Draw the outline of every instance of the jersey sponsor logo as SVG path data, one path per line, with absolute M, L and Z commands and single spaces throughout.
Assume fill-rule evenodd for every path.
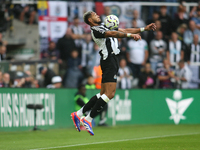
M 171 114 L 172 115 L 168 118 L 171 120 L 175 120 L 174 121 L 175 124 L 179 124 L 179 123 L 181 119 L 184 120 L 186 119 L 186 116 L 183 116 L 183 115 L 186 110 L 190 105 L 193 101 L 193 97 L 181 100 L 182 96 L 182 92 L 179 90 L 175 90 L 173 94 L 173 96 L 174 100 L 170 99 L 171 98 L 166 98 L 166 101 Z

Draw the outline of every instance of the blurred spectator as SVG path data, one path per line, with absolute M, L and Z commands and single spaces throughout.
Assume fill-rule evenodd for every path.
M 85 85 L 79 85 L 78 87 L 78 91 L 75 95 L 74 99 L 75 103 L 75 111 L 77 111 L 81 109 L 89 100 L 86 95 L 86 90 Z M 106 121 L 107 120 L 106 117 L 108 107 L 107 103 L 103 108 L 98 115 L 100 114 L 100 120 L 98 126 L 107 126 Z M 89 113 L 87 111 L 85 115 Z
M 3 76 L 3 87 L 7 88 L 10 87 L 11 87 L 10 79 L 10 75 L 8 73 L 4 73 Z
M 187 54 L 187 60 L 189 64 L 192 63 L 200 63 L 200 44 L 198 43 L 199 39 L 199 36 L 198 35 L 194 35 L 193 39 L 193 43 L 191 44 L 189 49 L 187 50 L 189 50 Z
M 91 34 L 87 34 L 86 37 L 87 38 L 83 41 L 82 48 L 82 54 L 81 61 L 81 65 L 83 68 L 83 72 L 85 76 L 89 75 L 90 74 L 89 67 L 88 69 L 89 64 L 88 64 L 91 60 L 92 59 L 92 55 L 94 47 L 94 42 L 92 40 Z
M 13 27 L 14 14 L 13 9 L 14 11 L 14 5 L 15 4 L 11 3 L 11 1 L 7 3 L 6 8 L 6 13 L 7 27 L 9 27 L 9 37 L 12 37 L 13 36 L 13 32 L 14 26 Z
M 3 87 L 3 78 L 1 70 L 0 73 L 0 87 Z
M 145 89 L 148 88 L 146 89 L 154 88 L 155 82 L 155 77 L 152 70 L 151 71 L 151 67 L 150 63 L 146 63 L 144 69 L 141 73 L 140 77 L 139 78 L 139 85 L 137 85 L 141 88 Z
M 102 71 L 100 65 L 96 66 L 94 66 L 93 70 L 93 74 L 92 74 L 94 78 L 94 82 L 96 86 L 96 89 L 101 89 L 101 85 L 102 75 Z
M 23 86 L 23 87 L 28 88 L 32 88 L 32 84 L 33 80 L 34 80 L 30 71 L 25 71 L 25 72 L 27 75 L 27 77 L 25 77 L 25 82 Z
M 156 32 L 155 31 L 160 31 L 162 32 L 161 29 L 161 23 L 158 19 L 156 22 L 155 20 L 156 29 L 157 30 L 153 31 L 150 31 L 146 34 L 148 34 L 147 37 L 147 42 L 149 46 L 151 41 L 153 39 L 154 39 Z M 165 40 L 165 39 L 164 38 L 164 40 Z
M 25 5 L 24 7 L 22 6 L 21 10 L 22 10 L 20 14 L 20 19 L 22 22 L 26 22 L 28 24 L 33 24 L 35 20 L 36 17 L 37 5 Z
M 40 87 L 37 79 L 34 79 L 33 82 L 32 87 L 35 88 L 39 88 Z
M 197 11 L 197 16 L 192 18 L 192 19 L 195 23 L 197 28 L 200 29 L 200 8 L 198 8 Z
M 54 71 L 46 67 L 40 67 L 39 69 L 39 73 L 43 75 L 44 79 L 42 87 L 46 87 L 47 85 L 51 84 L 52 78 L 57 75 L 53 72 Z
M 10 20 L 7 8 L 8 4 L 5 4 L 7 3 L 3 0 L 1 0 L 0 3 L 0 32 L 5 32 L 7 30 L 8 26 L 9 18 Z
M 14 88 L 22 88 L 25 83 L 25 78 L 18 78 L 14 79 L 14 82 L 12 86 Z
M 161 6 L 160 9 L 160 15 L 159 19 L 161 22 L 161 26 L 162 26 L 161 30 L 163 33 L 164 38 L 167 39 L 169 38 L 172 31 L 172 20 L 170 16 L 168 15 L 167 14 L 167 7 L 165 6 Z
M 159 88 L 166 89 L 172 88 L 172 84 L 171 79 L 172 78 L 174 77 L 174 73 L 172 69 L 170 68 L 170 64 L 168 60 L 169 59 L 164 59 L 163 62 L 163 67 L 158 69 L 157 72 L 157 74 L 159 82 Z
M 139 14 L 138 10 L 135 9 L 133 12 L 133 19 L 136 20 L 138 28 L 139 27 L 145 27 L 146 25 L 144 21 L 140 18 L 140 14 Z
M 77 17 L 76 16 L 73 20 L 73 24 L 70 28 L 72 29 L 72 37 L 75 41 L 76 49 L 78 50 L 79 54 L 80 57 L 81 55 L 81 50 L 83 42 L 83 39 L 81 39 L 85 37 L 83 37 L 84 31 L 84 30 L 82 26 L 80 24 L 79 18 Z
M 56 48 L 56 46 L 55 42 L 51 41 L 50 40 L 48 49 L 43 51 L 42 54 L 42 58 L 47 58 L 51 60 L 58 60 L 59 56 L 59 52 Z
M 180 67 L 176 70 L 175 77 L 174 77 L 176 81 L 177 85 L 176 89 L 177 88 L 183 89 L 187 89 L 189 88 L 189 84 L 192 77 L 192 74 L 190 70 L 186 64 L 185 64 L 184 60 L 180 60 L 178 64 L 179 66 Z
M 77 111 L 83 107 L 89 100 L 86 96 L 86 90 L 85 85 L 82 85 L 82 84 L 78 86 L 78 92 L 76 93 L 74 98 L 75 102 L 75 111 Z
M 150 43 L 150 55 L 151 53 L 150 58 L 151 68 L 154 73 L 156 73 L 156 69 L 159 62 L 162 62 L 166 54 L 167 45 L 165 41 L 162 39 L 162 35 L 163 36 L 161 31 L 157 31 L 155 36 L 155 40 L 154 38 Z
M 147 24 L 147 25 L 151 23 L 155 23 L 159 18 L 159 12 L 158 11 L 154 11 L 152 14 L 152 19 L 148 20 L 146 24 Z
M 106 17 L 107 16 L 111 14 L 111 11 L 109 6 L 104 6 L 104 14 L 99 17 L 101 17 L 101 21 L 104 22 L 104 20 Z
M 94 66 L 98 66 L 100 63 L 100 57 L 99 53 L 100 49 L 99 51 L 99 47 L 95 42 L 94 45 L 93 51 L 90 57 L 90 62 L 89 60 L 87 67 L 90 75 L 91 74 L 92 74 Z
M 127 66 L 126 61 L 125 59 L 121 59 L 120 62 L 119 66 L 120 65 L 118 73 L 118 79 L 117 77 L 118 87 L 121 89 L 130 89 L 132 86 L 132 79 L 133 81 L 132 73 L 129 67 Z
M 187 29 L 187 25 L 186 24 L 182 24 L 177 28 L 178 40 L 180 40 L 183 44 L 184 42 L 184 33 Z
M 136 19 L 133 19 L 131 23 L 131 28 L 139 28 L 138 24 Z M 140 32 L 141 37 L 144 38 L 146 37 L 146 33 L 148 32 Z M 128 38 L 128 40 L 129 40 L 129 39 Z
M 130 64 L 128 64 L 132 71 L 134 78 L 138 78 L 138 77 L 140 74 L 142 66 L 143 65 L 145 64 L 148 58 L 148 47 L 147 42 L 143 39 L 142 39 L 138 41 L 136 41 L 132 39 L 130 39 L 127 44 L 128 48 L 129 52 L 128 50 L 127 56 L 128 62 Z
M 196 34 L 199 36 L 200 36 L 200 30 L 197 29 L 196 26 L 195 22 L 192 20 L 190 20 L 189 23 L 189 29 L 187 29 L 184 33 L 184 40 L 185 44 L 190 45 L 188 44 L 192 44 L 193 40 L 193 35 Z M 200 39 L 199 40 L 200 42 Z
M 175 30 L 177 30 L 178 27 L 182 24 L 188 24 L 188 17 L 186 13 L 184 12 L 186 11 L 185 8 L 186 10 L 185 6 L 180 5 L 178 9 L 178 11 L 175 17 L 175 21 L 173 22 Z
M 119 59 L 125 58 L 127 61 L 127 55 L 126 57 L 127 49 L 127 43 L 126 39 L 122 38 L 118 38 L 118 44 L 120 51 L 119 56 L 118 54 Z
M 190 18 L 195 17 L 197 17 L 197 9 L 200 9 L 200 0 L 198 3 L 198 6 L 194 6 L 191 10 L 189 16 Z
M 185 53 L 187 52 L 188 52 L 188 48 L 190 48 L 185 44 L 184 39 L 184 32 L 186 31 L 187 27 L 187 25 L 186 24 L 182 24 L 178 27 L 177 32 L 178 36 L 178 40 L 180 40 L 182 44 L 182 48 Z M 187 55 L 185 54 L 184 56 L 184 60 L 187 61 Z
M 64 82 L 64 86 L 68 88 L 77 88 L 83 77 L 83 75 L 81 71 L 81 60 L 78 56 L 78 52 L 77 50 L 73 50 L 71 53 L 71 59 L 70 57 L 67 63 L 68 68 L 65 75 Z
M 184 59 L 184 53 L 181 41 L 179 39 L 178 41 L 178 36 L 176 32 L 172 32 L 171 37 L 171 39 L 168 44 L 167 55 L 167 59 L 169 60 L 170 64 L 175 65 L 175 63 L 177 63 L 182 59 Z
M 85 86 L 86 89 L 96 89 L 96 85 L 94 83 L 94 78 L 91 74 L 90 76 L 88 76 L 86 85 Z
M 50 89 L 59 88 L 62 86 L 62 78 L 59 76 L 54 76 L 51 81 L 52 84 L 47 85 L 47 88 L 52 88 Z
M 68 28 L 65 35 L 61 38 L 59 39 L 57 43 L 57 47 L 59 51 L 60 55 L 60 63 L 63 64 L 63 68 L 67 69 L 66 68 L 66 63 L 68 60 L 70 56 L 72 50 L 76 48 L 74 40 L 72 38 L 72 33 L 73 35 L 71 28 Z
M 7 50 L 6 46 L 0 46 L 0 61 L 6 60 L 6 48 Z
M 3 40 L 3 36 L 1 32 L 0 34 L 0 46 L 3 46 L 1 45 L 6 46 L 7 45 L 7 41 Z

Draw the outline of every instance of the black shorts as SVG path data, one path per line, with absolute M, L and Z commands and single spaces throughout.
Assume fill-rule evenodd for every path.
M 103 60 L 101 57 L 100 63 L 102 71 L 102 83 L 111 82 L 117 82 L 117 75 L 119 67 L 119 61 L 117 56 L 113 54 L 112 54 L 108 56 L 106 60 Z

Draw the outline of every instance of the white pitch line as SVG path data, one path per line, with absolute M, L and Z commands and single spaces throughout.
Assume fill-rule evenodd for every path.
M 169 137 L 178 136 L 191 135 L 200 134 L 200 133 L 189 133 L 187 134 L 180 134 L 166 135 L 158 136 L 144 137 L 140 138 L 126 139 L 121 140 L 105 141 L 99 142 L 87 143 L 81 144 L 67 145 L 63 146 L 51 147 L 42 148 L 32 149 L 29 150 L 40 150 L 53 149 L 64 148 L 71 147 L 80 146 L 91 145 L 98 144 L 113 143 L 117 142 L 132 141 L 137 140 L 152 139 L 158 138 Z

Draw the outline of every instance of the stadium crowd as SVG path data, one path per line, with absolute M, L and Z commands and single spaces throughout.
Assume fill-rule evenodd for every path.
M 173 14 L 168 16 L 168 10 L 166 6 L 152 8 L 152 16 L 147 20 L 143 20 L 137 10 L 133 10 L 133 20 L 127 24 L 127 27 L 131 27 L 138 28 L 143 27 L 150 23 L 154 22 L 157 27 L 156 31 L 144 32 L 141 33 L 142 40 L 136 42 L 132 39 L 118 39 L 121 52 L 118 57 L 120 58 L 120 68 L 118 74 L 118 88 L 122 89 L 139 88 L 159 88 L 163 89 L 178 88 L 199 88 L 200 79 L 194 69 L 191 69 L 190 64 L 200 64 L 200 4 L 197 6 L 192 8 L 190 12 L 186 12 L 186 8 L 182 3 L 174 10 L 178 10 Z M 30 72 L 24 72 L 25 76 L 14 79 L 11 83 L 9 74 L 0 72 L 0 87 L 32 87 L 36 88 L 39 87 L 58 88 L 62 86 L 66 88 L 76 88 L 81 84 L 86 84 L 87 89 L 100 89 L 101 85 L 101 70 L 99 64 L 100 57 L 99 54 L 99 48 L 93 41 L 90 33 L 86 32 L 81 25 L 78 17 L 75 17 L 71 26 L 67 30 L 65 35 L 57 41 L 50 41 L 48 49 L 43 50 L 40 57 L 43 59 L 57 60 L 59 64 L 59 76 L 54 73 L 51 69 L 44 67 L 39 67 L 39 73 L 45 78 L 42 84 L 32 76 Z M 6 44 L 0 33 L 0 61 L 4 59 L 6 54 Z M 101 16 L 102 20 L 106 16 L 110 14 L 110 8 L 105 6 L 104 10 L 105 14 Z M 19 16 L 23 21 L 23 16 L 28 8 L 24 7 Z M 33 23 L 30 12 L 29 24 Z

